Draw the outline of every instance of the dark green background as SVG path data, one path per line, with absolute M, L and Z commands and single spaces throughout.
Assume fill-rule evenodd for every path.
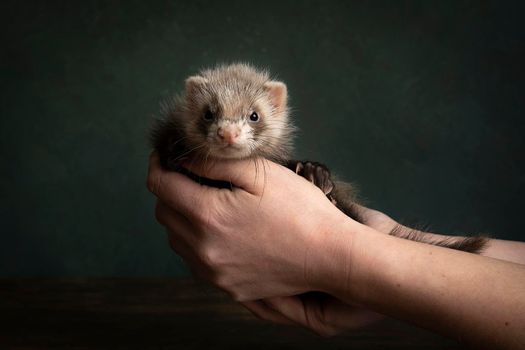
M 183 79 L 200 68 L 220 62 L 245 61 L 268 68 L 288 84 L 295 118 L 301 130 L 297 142 L 297 157 L 323 161 L 345 179 L 356 181 L 371 205 L 405 221 L 426 223 L 439 232 L 488 232 L 497 238 L 525 239 L 522 227 L 524 187 L 525 2 L 444 1 L 384 2 L 346 1 L 209 1 L 119 1 L 45 2 L 19 1 L 0 4 L 2 27 L 1 65 L 0 176 L 0 276 L 186 275 L 184 264 L 169 250 L 162 228 L 154 221 L 154 200 L 144 187 L 149 152 L 145 133 L 161 99 L 181 89 Z

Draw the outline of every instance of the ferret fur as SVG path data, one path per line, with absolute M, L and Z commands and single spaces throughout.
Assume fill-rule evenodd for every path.
M 160 156 L 162 166 L 170 170 L 183 171 L 179 165 L 185 158 L 199 159 L 204 162 L 229 158 L 246 159 L 265 158 L 283 165 L 297 172 L 299 162 L 291 160 L 293 148 L 293 140 L 296 129 L 290 118 L 287 100 L 287 89 L 285 84 L 271 79 L 267 71 L 258 70 L 247 64 L 231 64 L 203 70 L 197 75 L 185 79 L 185 91 L 162 105 L 162 118 L 157 120 L 151 133 L 151 144 Z M 447 239 L 431 239 L 417 230 L 407 231 L 400 226 L 390 231 L 391 235 L 410 240 L 475 253 L 481 252 L 487 242 L 486 238 L 478 236 L 464 238 L 460 237 Z M 325 193 L 340 210 L 357 221 L 363 222 L 358 206 L 355 188 L 347 183 L 322 179 L 330 181 L 331 185 Z M 223 128 L 234 128 L 239 135 L 234 144 L 226 144 L 218 135 Z M 255 111 L 261 120 L 252 123 L 249 118 Z M 207 183 L 227 187 L 215 182 Z M 327 170 L 322 174 L 329 176 Z

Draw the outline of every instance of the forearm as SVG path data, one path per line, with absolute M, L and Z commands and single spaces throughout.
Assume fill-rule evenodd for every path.
M 323 286 L 326 292 L 348 302 L 357 302 L 373 310 L 396 318 L 405 320 L 473 345 L 516 348 L 525 346 L 525 340 L 521 332 L 525 310 L 525 267 L 520 265 L 480 256 L 413 242 L 378 233 L 368 227 L 349 224 L 347 244 L 343 244 L 345 232 L 336 232 L 333 238 L 326 236 L 331 254 L 335 262 L 327 265 L 331 270 L 323 273 L 331 279 L 343 282 L 334 287 Z
M 490 239 L 480 255 L 525 265 L 525 243 L 516 241 L 511 241 L 494 239 Z M 451 236 L 433 233 L 429 232 L 419 231 L 421 233 L 437 240 L 453 238 L 463 238 L 458 236 Z M 403 226 L 404 229 L 411 230 L 409 227 Z
M 492 239 L 488 241 L 487 248 L 480 254 L 487 257 L 488 257 L 514 262 L 520 264 L 525 265 L 525 243 L 521 242 Z

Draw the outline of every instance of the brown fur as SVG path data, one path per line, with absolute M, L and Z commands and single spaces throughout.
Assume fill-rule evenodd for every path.
M 163 118 L 157 121 L 151 133 L 152 146 L 160 155 L 162 165 L 169 169 L 182 171 L 178 166 L 186 157 L 199 158 L 205 161 L 229 158 L 251 158 L 262 157 L 286 166 L 308 179 L 322 189 L 337 207 L 350 217 L 358 221 L 363 222 L 357 203 L 356 189 L 348 183 L 333 181 L 327 168 L 318 163 L 290 161 L 293 137 L 296 127 L 290 122 L 286 85 L 278 81 L 271 80 L 268 72 L 258 70 L 246 64 L 220 65 L 213 69 L 202 70 L 197 76 L 193 76 L 185 80 L 185 92 L 164 104 L 162 110 Z M 437 240 L 415 230 L 407 231 L 399 226 L 389 234 L 401 238 L 479 254 L 488 240 L 483 237 L 454 238 Z M 239 128 L 241 135 L 238 147 L 225 146 L 216 136 L 218 128 L 222 125 L 234 125 Z M 249 117 L 255 111 L 261 119 L 257 122 L 250 122 Z M 212 122 L 203 118 L 207 113 L 215 118 Z M 208 184 L 224 187 L 229 186 L 215 182 L 211 183 L 208 179 Z
M 162 111 L 163 118 L 157 121 L 153 129 L 151 139 L 153 146 L 159 153 L 163 164 L 166 168 L 175 169 L 182 159 L 190 156 L 205 159 L 236 158 L 247 158 L 262 157 L 282 164 L 291 157 L 295 127 L 290 123 L 286 101 L 286 87 L 283 83 L 270 80 L 268 72 L 256 70 L 245 64 L 234 64 L 201 71 L 198 76 L 191 77 L 186 80 L 185 95 L 178 96 L 164 104 Z M 227 154 L 214 137 L 219 123 L 232 123 L 243 127 L 247 140 L 240 150 Z M 261 117 L 258 123 L 249 123 L 247 118 L 254 110 Z M 208 109 L 217 119 L 211 123 L 202 119 Z

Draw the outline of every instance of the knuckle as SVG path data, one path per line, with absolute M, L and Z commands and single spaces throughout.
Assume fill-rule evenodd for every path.
M 217 250 L 213 248 L 206 246 L 204 246 L 204 247 L 198 250 L 197 251 L 197 255 L 199 259 L 202 263 L 204 265 L 215 270 L 218 266 L 218 258 L 219 254 Z
M 194 219 L 195 223 L 205 230 L 211 230 L 218 231 L 214 229 L 220 226 L 221 216 L 222 218 L 221 212 L 213 202 L 204 205 L 200 204 L 196 204 L 196 209 L 194 215 Z
M 202 200 L 199 196 L 194 196 L 191 200 L 191 215 L 192 221 L 196 224 L 200 226 L 207 226 L 210 219 L 210 214 L 209 205 L 205 205 Z
M 243 293 L 238 291 L 232 290 L 233 291 L 229 291 L 228 293 L 232 299 L 236 302 L 243 302 L 248 301 L 248 298 L 245 297 Z
M 159 195 L 158 194 L 160 190 L 161 182 L 161 177 L 159 174 L 151 173 L 148 175 L 147 182 L 147 187 L 149 191 L 155 195 Z
M 195 209 L 193 213 L 191 213 L 191 221 L 198 226 L 204 229 L 208 229 L 210 225 L 210 219 L 208 215 L 207 216 L 206 211 L 198 207 L 195 207 L 199 209 Z

